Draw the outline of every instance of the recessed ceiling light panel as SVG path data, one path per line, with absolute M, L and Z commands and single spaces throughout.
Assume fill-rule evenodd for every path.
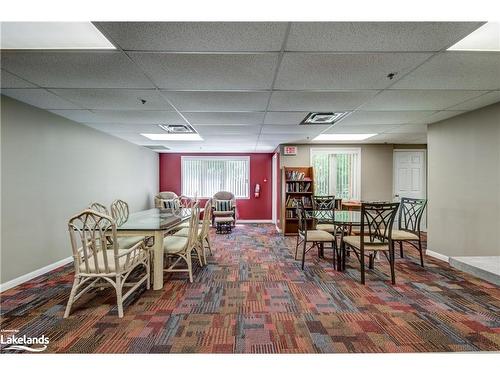
M 160 128 L 168 133 L 183 134 L 185 134 L 196 133 L 195 129 L 191 126 L 187 124 L 171 125 L 173 124 L 167 125 L 160 125 L 162 124 L 158 125 Z
M 327 134 L 323 133 L 314 138 L 312 141 L 360 141 L 365 140 L 376 135 L 378 134 L 341 134 L 337 133 L 333 134 Z
M 302 120 L 301 125 L 331 125 L 337 122 L 341 119 L 345 117 L 350 112 L 311 112 Z
M 1 22 L 1 40 L 0 47 L 2 50 L 15 49 L 49 49 L 53 50 L 80 49 L 115 49 L 112 43 L 90 22 Z
M 449 48 L 450 51 L 500 51 L 500 23 L 496 22 L 488 22 L 471 33 Z
M 186 134 L 164 133 L 157 134 L 145 133 L 141 133 L 141 135 L 151 140 L 160 141 L 203 141 L 203 140 L 200 135 L 196 133 Z

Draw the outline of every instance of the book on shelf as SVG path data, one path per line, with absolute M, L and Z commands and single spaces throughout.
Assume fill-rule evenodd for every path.
M 295 208 L 299 207 L 299 202 L 302 200 L 303 203 L 305 208 L 309 208 L 312 207 L 312 202 L 310 197 L 296 198 L 289 196 L 288 195 L 286 202 L 286 208 Z
M 286 192 L 310 192 L 311 190 L 311 184 L 310 182 L 303 184 L 297 184 L 288 182 L 287 184 L 286 182 Z
M 296 181 L 304 180 L 305 176 L 305 174 L 304 172 L 294 171 L 287 171 L 286 174 L 286 179 L 289 180 L 298 180 Z

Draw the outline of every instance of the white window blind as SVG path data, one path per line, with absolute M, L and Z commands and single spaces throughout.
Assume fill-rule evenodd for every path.
M 349 200 L 353 199 L 360 200 L 360 149 L 332 148 L 330 149 L 311 149 L 311 159 L 314 170 L 315 184 L 315 195 L 334 195 L 338 198 Z
M 249 198 L 249 157 L 212 157 L 194 156 L 192 157 L 182 157 L 182 166 L 181 170 L 182 180 L 182 194 L 189 197 L 209 198 L 219 191 L 227 191 L 231 192 L 238 198 Z

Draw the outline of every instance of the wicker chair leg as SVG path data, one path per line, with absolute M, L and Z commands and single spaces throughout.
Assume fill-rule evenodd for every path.
M 78 277 L 75 277 L 68 301 L 64 315 L 64 318 L 67 318 L 70 314 L 71 308 L 74 301 L 74 298 L 76 293 L 78 289 L 79 283 L 80 281 Z
M 117 299 L 118 314 L 119 318 L 123 318 L 123 303 L 122 292 L 123 284 L 120 275 L 116 276 L 116 283 L 114 286 L 116 291 Z

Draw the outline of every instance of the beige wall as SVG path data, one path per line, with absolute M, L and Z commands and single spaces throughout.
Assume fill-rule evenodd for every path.
M 128 202 L 132 211 L 149 208 L 152 203 L 152 198 L 158 189 L 158 154 L 151 151 L 42 110 L 3 96 L 1 100 L 1 225 L 1 283 L 8 281 L 71 256 L 71 251 L 67 229 L 67 221 L 70 216 L 80 211 L 93 201 L 98 201 L 108 205 L 118 197 Z
M 326 145 L 299 145 L 297 155 L 295 156 L 287 156 L 281 155 L 281 167 L 286 166 L 310 166 L 310 152 L 311 148 L 333 147 L 361 147 L 361 199 L 369 201 L 372 200 L 393 200 L 393 151 L 397 146 L 390 144 L 382 144 L 334 145 L 330 144 Z M 425 145 L 411 145 L 411 148 L 425 148 Z
M 449 256 L 496 255 L 500 254 L 500 102 L 493 105 L 439 122 L 428 126 L 428 249 Z

